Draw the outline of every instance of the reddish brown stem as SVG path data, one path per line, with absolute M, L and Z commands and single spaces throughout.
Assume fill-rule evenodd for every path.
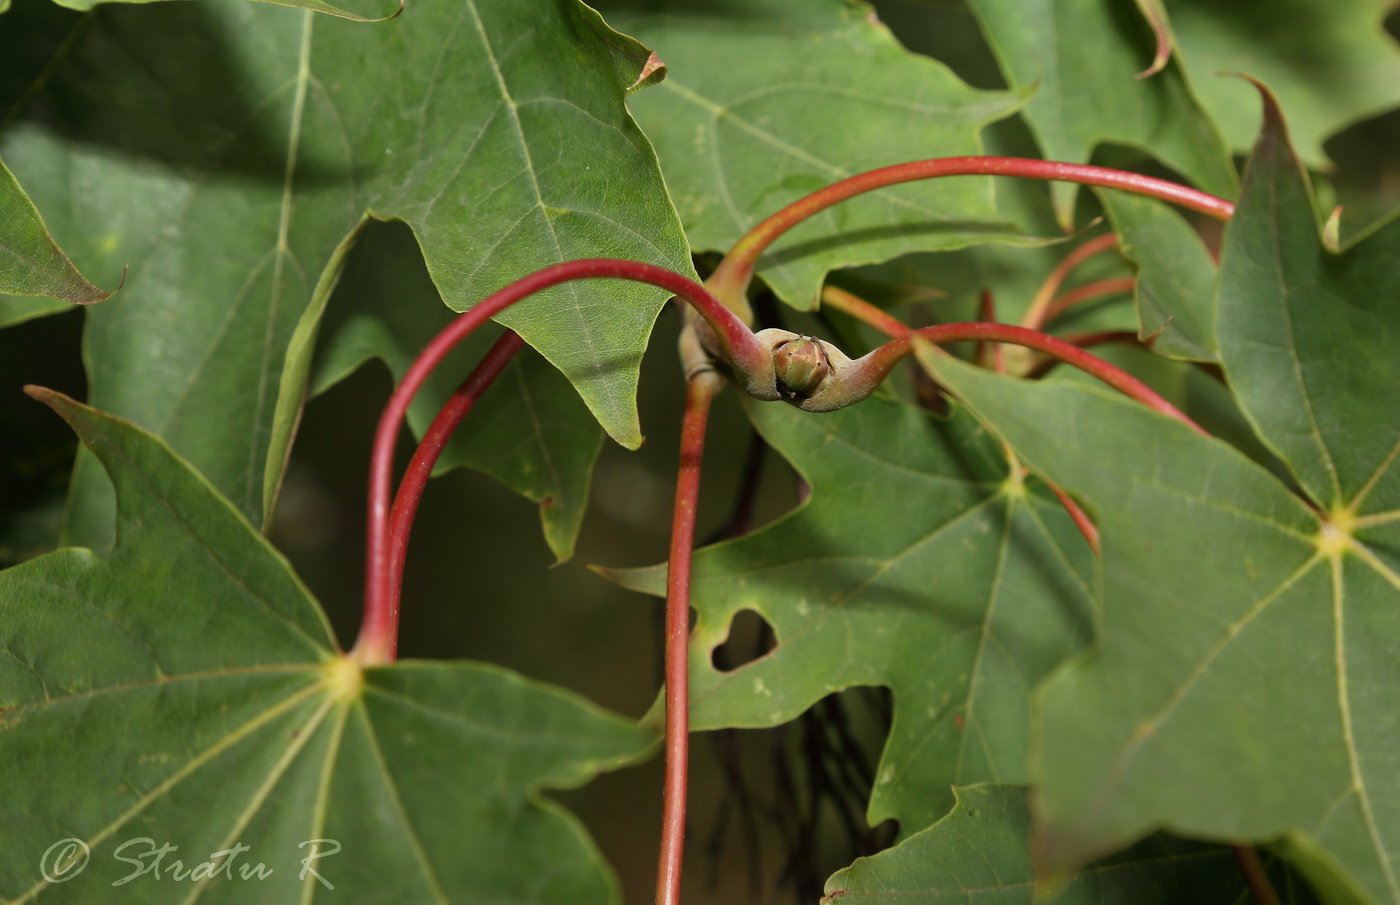
M 656 905 L 678 905 L 680 898 L 687 792 L 688 732 L 688 662 L 690 577 L 705 430 L 711 401 L 724 382 L 712 370 L 695 375 L 687 381 L 687 395 L 683 424 L 668 569 L 665 638 L 665 765 L 662 825 L 656 896 Z
M 1255 848 L 1249 845 L 1237 844 L 1232 846 L 1235 858 L 1256 905 L 1281 905 L 1281 901 Z
M 1161 199 L 1224 220 L 1231 218 L 1234 208 L 1230 202 L 1182 185 L 1129 172 L 1093 166 L 1023 158 L 988 156 L 972 156 L 931 159 L 895 165 L 862 173 L 835 183 L 797 200 L 762 221 L 739 239 L 707 282 L 713 293 L 731 305 L 746 308 L 745 294 L 758 258 L 777 238 L 802 221 L 842 201 L 879 188 L 918 180 L 962 175 L 1009 176 L 1114 188 Z
M 434 368 L 461 341 L 489 319 L 519 301 L 558 284 L 581 279 L 612 278 L 650 284 L 677 295 L 700 311 L 740 367 L 772 365 L 767 349 L 755 340 L 746 327 L 702 286 L 667 269 L 648 264 L 612 259 L 583 259 L 547 267 L 496 292 L 459 317 L 433 339 L 408 369 L 383 411 L 376 431 L 371 462 L 367 535 L 365 610 L 359 636 L 352 654 L 366 663 L 390 663 L 396 656 L 398 611 L 393 602 L 389 525 L 392 460 L 397 432 L 411 401 Z
M 514 331 L 507 330 L 497 341 L 444 405 L 422 438 L 400 482 L 391 511 L 389 529 L 391 546 L 390 557 L 391 608 L 397 613 L 401 597 L 403 572 L 409 537 L 418 506 L 436 463 L 452 435 L 480 397 L 500 375 L 524 343 Z
M 1098 555 L 1100 551 L 1099 531 L 1097 527 L 1075 500 L 1056 484 L 1047 479 L 1042 478 L 1047 486 L 1052 491 L 1086 540 L 1094 554 Z
M 1091 282 L 1067 291 L 1059 296 L 1047 306 L 1044 314 L 1043 323 L 1049 323 L 1073 306 L 1094 299 L 1114 295 L 1130 293 L 1134 290 L 1137 281 L 1132 276 Z
M 1004 351 L 1000 343 L 978 343 L 978 359 L 982 366 L 993 369 L 997 374 L 1007 374 Z M 996 309 L 994 295 L 990 289 L 983 289 L 980 298 L 980 313 L 982 321 L 991 322 L 997 322 Z
M 1148 347 L 1134 331 L 1096 331 L 1065 336 L 1064 341 L 1079 348 L 1088 348 L 1109 343 L 1121 343 L 1141 347 Z M 1023 375 L 1028 379 L 1038 379 L 1063 362 L 1059 357 L 1048 356 L 1042 358 Z
M 974 322 L 942 325 L 913 330 L 869 303 L 843 290 L 828 287 L 822 294 L 826 303 L 893 337 L 893 341 L 860 360 L 862 370 L 881 379 L 912 350 L 912 336 L 917 335 L 936 344 L 963 341 L 990 341 L 1021 345 L 1047 353 L 1055 359 L 1079 368 L 1138 401 L 1191 427 L 1203 435 L 1209 435 L 1193 421 L 1136 378 L 1066 341 L 1043 333 L 1009 325 Z
M 1020 325 L 1029 329 L 1040 329 L 1049 319 L 1048 309 L 1060 287 L 1071 272 L 1087 259 L 1117 246 L 1117 237 L 1111 232 L 1089 240 L 1070 251 L 1052 270 L 1039 288 L 1023 316 Z
M 865 300 L 843 289 L 828 285 L 823 288 L 821 298 L 823 303 L 856 319 L 880 332 L 892 337 L 902 336 L 910 332 L 912 328 Z
M 877 386 L 895 365 L 913 350 L 913 337 L 917 336 L 936 345 L 964 341 L 994 341 L 1024 346 L 1049 354 L 1093 376 L 1126 395 L 1165 415 L 1181 422 L 1204 436 L 1210 435 L 1182 412 L 1136 378 L 1103 360 L 1057 337 L 1016 326 L 973 322 L 940 325 L 918 329 L 893 340 L 861 359 L 851 374 L 853 386 Z

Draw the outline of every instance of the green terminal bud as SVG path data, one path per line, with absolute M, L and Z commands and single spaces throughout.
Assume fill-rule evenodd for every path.
M 785 394 L 794 397 L 807 397 L 820 387 L 830 374 L 830 366 L 827 355 L 820 342 L 806 336 L 784 342 L 774 348 L 773 354 L 776 376 Z

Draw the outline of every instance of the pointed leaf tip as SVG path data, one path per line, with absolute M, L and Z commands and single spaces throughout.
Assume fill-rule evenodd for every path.
M 1173 41 L 1172 35 L 1165 11 L 1157 0 L 1136 0 L 1141 13 L 1153 30 L 1156 45 L 1153 59 L 1149 67 L 1136 74 L 1135 78 L 1140 80 L 1149 78 L 1163 71 L 1171 58 Z
M 10 170 L 0 161 L 0 263 L 0 294 L 24 296 L 46 296 L 77 304 L 91 304 L 103 301 L 113 295 L 88 281 L 58 245 L 31 199 Z
M 61 392 L 50 388 L 32 384 L 23 386 L 23 391 L 32 398 L 47 405 L 67 420 L 66 410 L 82 404 Z
M 1261 128 L 1261 136 L 1265 133 L 1279 132 L 1286 143 L 1288 139 L 1288 131 L 1286 123 L 1276 97 L 1270 88 L 1261 80 L 1246 73 L 1235 71 L 1217 73 L 1222 76 L 1235 77 L 1245 80 L 1254 86 L 1260 94 L 1263 108 L 1263 122 Z
M 666 64 L 655 51 L 651 51 L 636 79 L 625 91 L 630 94 L 661 81 L 665 78 L 667 70 Z

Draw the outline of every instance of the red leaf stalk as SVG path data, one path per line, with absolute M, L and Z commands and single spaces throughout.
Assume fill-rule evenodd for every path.
M 419 444 L 401 480 L 393 502 L 389 524 L 390 543 L 391 595 L 390 605 L 395 614 L 399 610 L 406 550 L 417 509 L 436 463 L 454 432 L 482 395 L 501 374 L 523 344 L 523 340 L 513 331 L 507 330 L 497 341 L 440 410 Z
M 1098 528 L 1074 499 L 1055 483 L 1045 478 L 1041 478 L 1057 498 L 1085 539 L 1096 556 L 1100 553 L 1100 538 Z
M 861 386 L 877 386 L 895 365 L 912 351 L 913 337 L 917 336 L 936 345 L 964 341 L 994 341 L 1024 346 L 1048 354 L 1093 376 L 1126 395 L 1165 415 L 1181 422 L 1204 436 L 1210 435 L 1181 411 L 1133 376 L 1068 342 L 1047 334 L 1010 325 L 970 322 L 940 325 L 918 329 L 891 341 L 858 361 L 856 370 L 852 372 L 852 383 Z
M 1122 277 L 1091 282 L 1065 292 L 1052 301 L 1047 307 L 1044 314 L 1043 323 L 1049 323 L 1073 306 L 1093 299 L 1133 292 L 1137 281 L 1132 277 Z
M 860 382 L 878 385 L 895 365 L 912 351 L 912 338 L 916 335 L 934 344 L 963 341 L 1011 343 L 1042 351 L 1099 379 L 1123 393 L 1176 420 L 1180 421 L 1203 435 L 1210 436 L 1187 416 L 1136 378 L 1066 341 L 1044 333 L 1010 325 L 976 322 L 947 324 L 913 330 L 869 303 L 843 290 L 827 287 L 822 294 L 824 302 L 895 338 L 855 363 L 864 377 Z
M 610 278 L 646 283 L 673 293 L 693 305 L 705 318 L 738 366 L 771 367 L 771 356 L 740 320 L 702 286 L 668 269 L 638 262 L 609 259 L 584 259 L 551 266 L 521 279 L 492 294 L 450 324 L 434 338 L 412 364 L 387 403 L 379 421 L 372 451 L 367 532 L 365 612 L 353 654 L 366 663 L 390 663 L 396 656 L 398 613 L 394 601 L 389 529 L 392 460 L 397 432 L 411 401 L 434 368 L 460 342 L 497 313 L 538 292 L 577 279 Z
M 1004 351 L 1000 343 L 979 343 L 977 354 L 979 362 L 983 367 L 987 367 L 1002 375 L 1007 373 Z M 980 298 L 980 315 L 982 320 L 988 322 L 997 322 L 997 318 L 994 294 L 991 289 L 983 289 Z
M 1049 318 L 1048 309 L 1064 281 L 1074 269 L 1086 260 L 1117 245 L 1117 236 L 1111 232 L 1085 242 L 1071 251 L 1055 266 L 1042 284 L 1022 317 L 1021 326 L 1031 329 L 1041 329 Z
M 1226 221 L 1232 216 L 1234 207 L 1230 202 L 1182 185 L 1129 172 L 1095 166 L 991 155 L 941 158 L 905 163 L 865 172 L 837 182 L 797 200 L 760 222 L 738 241 L 706 283 L 715 295 L 742 310 L 747 308 L 745 295 L 758 258 L 775 240 L 802 221 L 842 201 L 870 191 L 905 182 L 959 175 L 1009 176 L 1114 188 L 1164 200 Z
M 679 905 L 687 794 L 688 740 L 688 657 L 691 565 L 706 424 L 711 402 L 724 382 L 714 371 L 703 371 L 688 379 L 668 567 L 665 635 L 665 759 L 663 813 L 655 905 Z
M 891 337 L 899 337 L 907 334 L 913 330 L 901 321 L 867 301 L 847 291 L 834 286 L 829 285 L 823 288 L 821 298 L 823 303 L 842 312 Z

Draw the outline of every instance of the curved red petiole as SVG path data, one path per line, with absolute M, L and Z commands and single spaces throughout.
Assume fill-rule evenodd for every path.
M 990 156 L 965 156 L 916 161 L 864 172 L 832 184 L 795 201 L 762 221 L 737 241 L 706 284 L 720 299 L 742 311 L 748 306 L 744 297 L 758 258 L 778 237 L 808 218 L 836 204 L 863 193 L 901 183 L 952 176 L 1008 176 L 1113 188 L 1164 200 L 1226 221 L 1233 215 L 1234 205 L 1223 199 L 1176 183 L 1115 169 L 1025 158 Z
M 383 411 L 376 432 L 371 461 L 367 539 L 365 607 L 361 628 L 352 655 L 367 663 L 389 663 L 396 657 L 398 612 L 395 593 L 389 525 L 392 461 L 396 435 L 412 400 L 434 367 L 461 341 L 496 314 L 537 292 L 574 280 L 607 278 L 646 283 L 665 290 L 690 303 L 709 323 L 736 368 L 772 366 L 768 352 L 741 321 L 701 285 L 667 269 L 653 265 L 613 259 L 584 259 L 550 266 L 502 288 L 459 317 L 433 339 L 408 369 Z
M 1136 286 L 1136 277 L 1121 277 L 1091 282 L 1067 291 L 1055 298 L 1046 308 L 1043 323 L 1049 323 L 1074 306 L 1083 302 L 1115 295 L 1129 294 L 1133 292 Z
M 1023 316 L 1020 325 L 1029 329 L 1041 329 L 1049 319 L 1049 308 L 1064 281 L 1080 264 L 1094 256 L 1117 246 L 1118 238 L 1114 233 L 1107 233 L 1089 240 L 1070 251 L 1053 269 L 1036 293 Z
M 1066 341 L 1044 333 L 1010 325 L 978 322 L 939 325 L 917 329 L 892 340 L 856 362 L 851 374 L 853 385 L 877 386 L 897 363 L 912 352 L 914 336 L 936 345 L 967 341 L 992 341 L 1024 346 L 1050 355 L 1089 374 L 1128 396 L 1206 436 L 1207 432 L 1164 398 L 1128 373 Z
M 401 596 L 405 558 L 412 526 L 419 504 L 435 465 L 453 433 L 483 394 L 501 374 L 524 343 L 514 331 L 507 330 L 497 341 L 444 405 L 424 435 L 402 477 L 392 505 L 389 524 L 391 608 L 398 612 Z

